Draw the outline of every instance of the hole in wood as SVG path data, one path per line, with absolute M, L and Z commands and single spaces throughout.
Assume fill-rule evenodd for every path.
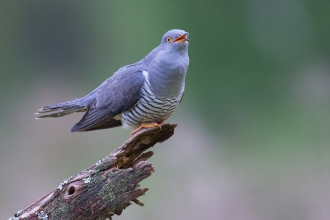
M 71 195 L 75 193 L 75 187 L 74 186 L 70 186 L 68 190 L 68 195 Z

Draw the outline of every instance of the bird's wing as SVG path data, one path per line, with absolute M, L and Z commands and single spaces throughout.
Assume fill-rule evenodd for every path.
M 120 73 L 117 72 L 116 74 L 107 80 L 98 88 L 92 92 L 95 96 L 94 100 L 90 105 L 89 109 L 83 117 L 71 130 L 72 132 L 79 131 L 86 131 L 105 128 L 109 128 L 112 126 L 103 126 L 103 122 L 109 124 L 109 120 L 121 113 L 130 109 L 137 103 L 140 98 L 140 92 L 144 82 L 145 78 L 141 70 L 136 70 L 132 72 L 128 68 Z M 114 123 L 114 127 L 120 125 L 118 120 L 118 123 Z

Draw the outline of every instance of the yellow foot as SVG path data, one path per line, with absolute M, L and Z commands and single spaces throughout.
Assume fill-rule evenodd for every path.
M 149 128 L 156 127 L 158 126 L 161 130 L 161 126 L 164 122 L 165 121 L 161 121 L 159 124 L 155 122 L 146 124 L 144 123 L 141 124 L 140 127 L 139 127 L 130 133 L 131 136 L 138 132 L 139 131 L 144 128 Z

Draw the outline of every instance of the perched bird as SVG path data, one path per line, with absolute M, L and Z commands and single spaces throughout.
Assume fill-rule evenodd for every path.
M 49 105 L 39 109 L 37 114 L 45 114 L 36 118 L 57 117 L 61 117 L 76 112 L 86 112 L 82 119 L 72 127 L 71 132 L 79 132 L 110 128 L 120 126 L 137 128 L 130 134 L 133 134 L 143 128 L 158 126 L 171 116 L 181 101 L 184 93 L 185 83 L 185 78 L 189 63 L 188 50 L 188 37 L 189 33 L 183 30 L 174 29 L 165 33 L 160 44 L 141 60 L 133 64 L 128 65 L 121 68 L 94 90 L 84 97 L 69 101 L 57 104 Z

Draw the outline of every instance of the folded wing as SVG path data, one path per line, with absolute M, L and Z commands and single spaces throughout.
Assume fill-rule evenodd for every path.
M 71 129 L 71 132 L 82 131 L 89 131 L 93 130 L 109 128 L 119 126 L 121 125 L 120 117 L 115 117 L 121 114 L 121 113 L 130 109 L 137 103 L 140 98 L 140 92 L 144 82 L 145 78 L 142 72 L 138 70 L 134 72 L 126 71 L 119 74 L 116 74 L 103 83 L 102 85 L 92 92 L 95 98 L 90 105 L 88 110 L 81 120 Z

